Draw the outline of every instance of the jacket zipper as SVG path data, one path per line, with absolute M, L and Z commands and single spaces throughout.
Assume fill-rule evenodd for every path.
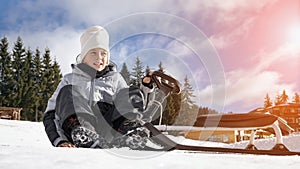
M 93 93 L 94 95 L 94 83 L 95 79 L 93 77 L 91 80 L 91 86 L 90 95 L 89 104 L 92 108 L 93 104 L 93 101 L 94 97 Z

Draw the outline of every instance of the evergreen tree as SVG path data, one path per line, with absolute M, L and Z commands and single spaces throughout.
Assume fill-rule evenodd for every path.
M 58 85 L 61 80 L 62 76 L 60 67 L 57 61 L 56 60 L 55 58 L 52 66 L 53 80 L 52 93 L 55 91 Z
M 194 93 L 193 95 L 193 90 L 191 85 L 190 84 L 188 77 L 186 76 L 184 79 L 184 86 L 181 93 L 182 93 L 182 103 L 187 105 L 188 106 L 192 106 L 194 104 L 196 103 L 191 99 L 195 97 Z
M 163 72 L 161 73 L 165 73 L 164 70 L 163 65 L 162 67 L 162 63 L 161 60 L 158 66 L 158 71 Z
M 300 104 L 300 97 L 298 93 L 296 92 L 293 98 L 293 102 L 299 104 Z
M 146 75 L 150 72 L 151 72 L 150 68 L 147 64 L 145 71 L 145 75 Z
M 171 125 L 175 123 L 177 118 L 179 115 L 181 107 L 181 95 L 179 94 L 170 94 L 166 99 L 167 103 L 165 109 L 163 113 L 162 124 L 169 125 Z
M 126 63 L 123 63 L 122 68 L 120 72 L 120 73 L 123 77 L 128 85 L 130 84 L 130 72 L 128 70 Z
M 12 72 L 13 70 L 12 79 L 12 85 L 13 89 L 10 94 L 11 103 L 9 104 L 12 105 L 14 107 L 22 107 L 22 97 L 24 93 L 23 88 L 24 82 L 25 84 L 23 77 L 27 72 L 24 72 L 23 70 L 25 65 L 24 62 L 25 64 L 26 51 L 23 45 L 22 39 L 19 37 L 18 37 L 16 42 L 14 45 L 12 57 Z
M 42 116 L 42 110 L 38 108 L 40 107 L 42 103 L 41 102 L 43 93 L 42 90 L 41 86 L 42 82 L 42 76 L 41 71 L 42 73 L 41 53 L 38 48 L 37 48 L 35 52 L 35 55 L 33 59 L 33 80 L 34 98 L 35 98 L 33 103 L 32 103 L 34 106 L 35 118 L 34 116 L 35 121 L 40 121 L 40 120 Z
M 40 121 L 42 118 L 42 111 L 44 111 L 48 100 L 56 88 L 62 77 L 59 66 L 56 60 L 52 63 L 50 55 L 50 50 L 46 49 L 42 59 L 41 59 L 39 50 L 37 48 L 34 56 L 33 52 L 29 49 L 25 50 L 21 37 L 19 37 L 15 43 L 11 54 L 8 52 L 9 46 L 7 38 L 5 37 L 1 39 L 0 46 L 0 88 L 0 97 L 1 101 L 0 106 L 13 107 L 17 107 L 22 108 L 21 119 Z
M 187 76 L 186 76 L 184 80 L 184 84 L 183 88 L 181 92 L 181 108 L 179 116 L 176 122 L 177 125 L 193 125 L 195 121 L 198 114 L 199 109 L 198 106 L 196 106 L 194 101 L 191 99 L 195 97 L 194 93 L 193 95 L 193 90 L 191 85 Z
M 286 104 L 288 101 L 288 96 L 285 91 L 284 89 L 283 92 L 281 95 L 276 95 L 275 101 L 275 105 Z
M 142 63 L 139 58 L 138 56 L 136 59 L 136 61 L 134 67 L 133 66 L 132 79 L 131 84 L 135 86 L 140 86 L 141 82 L 141 80 L 144 76 L 143 68 Z
M 8 50 L 9 48 L 8 38 L 4 37 L 1 39 L 0 46 L 0 101 L 0 106 L 10 106 L 10 94 L 13 89 L 11 84 L 13 83 L 12 78 L 12 62 L 11 55 Z
M 42 94 L 41 97 L 39 110 L 44 111 L 46 108 L 48 99 L 51 97 L 54 83 L 53 78 L 52 70 L 51 69 L 52 67 L 51 62 L 50 51 L 49 49 L 45 49 L 45 52 L 42 59 L 41 70 L 41 80 L 42 80 L 40 85 Z
M 32 100 L 35 100 L 35 95 L 33 85 L 33 80 L 34 75 L 33 68 L 33 54 L 31 50 L 29 48 L 26 52 L 25 63 L 24 61 L 23 70 L 22 78 L 24 82 L 22 86 L 23 89 L 21 90 L 23 91 L 22 95 L 22 99 L 21 103 L 23 110 L 22 109 L 23 114 L 22 115 L 25 120 L 33 120 L 34 118 L 34 104 L 32 104 Z
M 284 89 L 283 92 L 281 96 L 280 97 L 280 103 L 282 104 L 286 104 L 288 102 L 288 98 L 289 98 Z
M 264 101 L 264 108 L 271 107 L 272 106 L 272 102 L 268 94 L 267 93 Z
M 280 96 L 278 95 L 276 95 L 274 104 L 277 105 L 281 104 Z

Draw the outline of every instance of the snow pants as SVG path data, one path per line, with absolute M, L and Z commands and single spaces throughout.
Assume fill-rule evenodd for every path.
M 64 131 L 67 137 L 69 137 L 71 130 L 66 127 L 66 123 L 70 117 L 75 117 L 83 119 L 88 122 L 94 127 L 96 132 L 103 137 L 108 141 L 112 140 L 118 132 L 117 131 L 120 125 L 124 120 L 129 119 L 133 119 L 140 118 L 140 114 L 143 110 L 144 104 L 143 95 L 141 91 L 137 88 L 126 88 L 122 89 L 117 93 L 115 98 L 117 98 L 113 103 L 101 102 L 102 101 L 95 102 L 83 97 L 82 90 L 80 87 L 69 85 L 62 87 L 57 97 L 56 104 L 56 113 L 59 118 L 59 125 Z

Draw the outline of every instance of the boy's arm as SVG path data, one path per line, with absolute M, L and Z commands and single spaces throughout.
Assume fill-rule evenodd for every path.
M 56 147 L 65 142 L 68 142 L 68 140 L 58 122 L 58 118 L 56 118 L 55 112 L 56 98 L 59 92 L 62 87 L 68 84 L 68 83 L 65 76 L 61 81 L 57 87 L 55 92 L 53 94 L 49 100 L 48 103 L 45 113 L 44 112 L 43 122 L 45 129 L 47 135 L 49 139 L 53 146 L 57 146 Z
M 53 110 L 48 112 L 47 112 L 44 114 L 43 123 L 44 124 L 46 133 L 49 139 L 52 144 L 52 145 L 56 147 L 65 142 L 69 142 L 67 138 L 64 134 L 62 130 L 60 128 L 57 122 L 56 123 L 55 115 L 55 111 Z

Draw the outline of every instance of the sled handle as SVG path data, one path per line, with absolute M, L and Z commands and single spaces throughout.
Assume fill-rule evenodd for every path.
M 161 89 L 167 96 L 169 93 L 174 94 L 179 94 L 180 92 L 180 86 L 178 81 L 174 78 L 159 71 L 154 71 L 152 74 L 152 79 L 159 89 Z

